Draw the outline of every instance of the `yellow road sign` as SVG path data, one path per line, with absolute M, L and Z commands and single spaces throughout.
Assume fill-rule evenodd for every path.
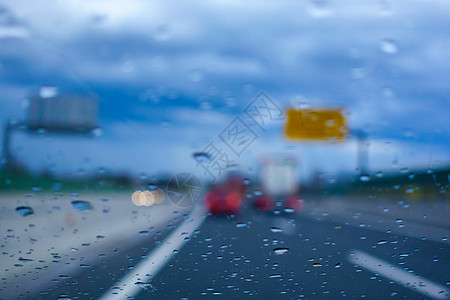
M 345 117 L 342 112 L 342 109 L 331 109 L 328 108 L 324 109 L 302 109 L 298 110 L 294 109 L 289 109 L 287 112 L 287 120 L 285 126 L 285 134 L 287 138 L 295 140 L 316 140 L 336 142 L 341 142 L 345 140 L 348 130 Z

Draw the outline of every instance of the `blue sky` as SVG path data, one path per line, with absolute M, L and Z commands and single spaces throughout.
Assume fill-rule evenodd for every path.
M 55 86 L 63 94 L 81 94 L 99 98 L 102 135 L 95 138 L 70 138 L 50 135 L 36 137 L 21 132 L 14 136 L 13 148 L 18 159 L 35 170 L 52 167 L 57 173 L 76 173 L 80 168 L 92 173 L 101 167 L 111 170 L 126 170 L 135 174 L 184 171 L 197 172 L 191 153 L 202 149 L 211 140 L 217 140 L 220 133 L 260 91 L 264 91 L 282 108 L 301 106 L 347 108 L 349 127 L 366 130 L 371 138 L 370 165 L 373 171 L 421 167 L 448 166 L 450 145 L 449 124 L 450 96 L 450 4 L 445 1 L 249 1 L 173 1 L 32 1 L 0 1 L 0 120 L 25 118 L 27 98 L 44 86 Z M 295 152 L 302 162 L 303 176 L 319 168 L 330 173 L 355 170 L 355 141 L 334 145 L 289 142 L 281 136 L 283 122 L 273 122 L 265 133 L 254 127 L 258 138 L 237 162 L 245 170 L 254 170 L 258 155 L 265 152 Z

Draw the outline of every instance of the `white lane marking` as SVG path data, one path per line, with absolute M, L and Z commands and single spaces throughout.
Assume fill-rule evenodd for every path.
M 125 299 L 128 297 L 132 297 L 142 291 L 142 287 L 136 284 L 138 282 L 149 283 L 165 265 L 169 262 L 173 255 L 174 250 L 180 250 L 185 243 L 189 240 L 188 237 L 190 237 L 196 229 L 200 227 L 206 216 L 205 210 L 202 205 L 197 205 L 193 210 L 189 217 L 173 232 L 168 236 L 164 242 L 151 253 L 148 258 L 142 261 L 132 270 L 124 276 L 121 280 L 107 291 L 100 299 L 106 300 L 121 299 Z
M 408 272 L 387 262 L 361 251 L 356 250 L 352 250 L 348 257 L 350 262 L 358 265 L 368 270 L 381 275 L 417 292 L 421 293 L 428 297 L 431 297 L 435 299 L 449 299 L 449 290 L 442 286 L 419 276 Z

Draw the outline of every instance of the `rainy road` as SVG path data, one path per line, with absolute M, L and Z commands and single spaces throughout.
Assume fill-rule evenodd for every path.
M 40 274 L 55 285 L 51 288 L 47 288 L 36 294 L 25 294 L 26 298 L 56 299 L 61 298 L 123 299 L 128 296 L 140 299 L 221 298 L 225 299 L 244 298 L 270 299 L 275 297 L 288 299 L 307 298 L 365 297 L 371 299 L 397 298 L 406 299 L 448 299 L 450 246 L 447 238 L 448 230 L 445 221 L 421 223 L 412 216 L 402 219 L 394 219 L 390 216 L 374 216 L 374 212 L 344 214 L 341 209 L 331 208 L 321 211 L 329 204 L 323 203 L 294 214 L 281 213 L 277 215 L 262 213 L 248 209 L 236 218 L 218 217 L 207 217 L 195 210 L 190 218 L 179 218 L 168 227 L 162 226 L 151 234 L 142 236 L 131 244 L 128 240 L 117 241 L 102 250 L 102 256 L 80 272 L 65 276 L 48 277 L 45 272 Z

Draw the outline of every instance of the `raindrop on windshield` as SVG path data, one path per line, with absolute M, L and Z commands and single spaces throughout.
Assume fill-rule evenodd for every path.
M 380 48 L 382 52 L 389 54 L 395 54 L 399 52 L 398 46 L 396 41 L 392 39 L 383 39 L 380 44 Z
M 277 255 L 282 255 L 286 254 L 289 250 L 289 248 L 277 248 L 273 249 L 274 254 Z
M 197 162 L 205 164 L 209 162 L 210 160 L 210 155 L 204 152 L 195 152 L 194 154 L 193 152 L 193 157 Z
M 27 206 L 20 206 L 15 209 L 16 212 L 23 216 L 26 216 L 34 214 L 34 212 L 32 208 Z
M 327 18 L 333 14 L 333 10 L 332 10 L 328 1 L 324 0 L 314 0 L 312 1 L 311 1 L 307 11 L 311 17 L 319 19 Z
M 384 87 L 382 90 L 382 96 L 386 98 L 393 98 L 395 95 L 394 89 L 391 87 Z
M 79 211 L 88 210 L 92 209 L 92 206 L 90 202 L 81 200 L 73 200 L 75 201 L 71 201 L 72 206 Z
M 103 135 L 103 130 L 100 128 L 96 128 L 91 131 L 91 135 L 94 137 L 99 137 Z
M 282 232 L 282 229 L 277 227 L 271 227 L 271 229 L 270 230 L 275 233 L 278 233 Z
M 170 127 L 170 122 L 166 120 L 167 121 L 163 121 L 161 124 L 161 125 L 164 130 L 168 130 Z
M 44 86 L 40 88 L 39 95 L 42 98 L 52 98 L 57 96 L 58 94 L 58 88 L 53 86 Z
M 370 179 L 371 178 L 367 175 L 361 175 L 359 178 L 360 181 L 365 182 L 369 181 Z

